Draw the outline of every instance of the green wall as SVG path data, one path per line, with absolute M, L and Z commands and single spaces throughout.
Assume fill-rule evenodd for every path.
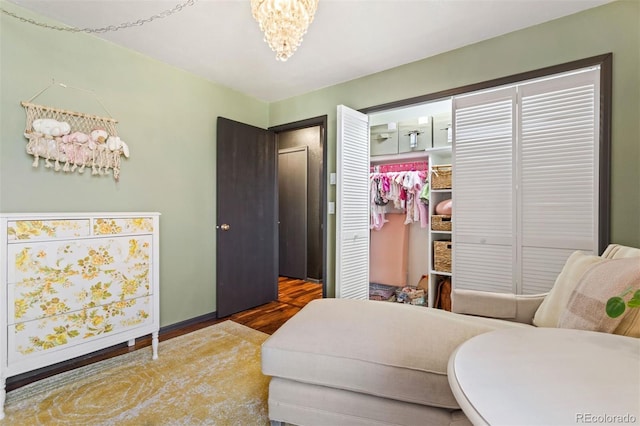
M 612 160 L 611 185 L 611 236 L 612 242 L 640 247 L 640 3 L 635 0 L 619 1 L 452 51 L 403 66 L 293 98 L 270 104 L 270 125 L 277 125 L 320 115 L 328 114 L 328 172 L 336 172 L 336 105 L 342 104 L 359 109 L 427 94 L 611 52 L 613 53 Z M 330 215 L 328 221 L 327 286 L 331 295 L 334 289 L 335 217 Z M 335 186 L 329 186 L 329 201 L 335 200 Z
M 0 71 L 1 75 L 0 126 L 0 212 L 125 211 L 161 211 L 161 254 L 160 263 L 161 325 L 167 325 L 215 311 L 215 205 L 216 117 L 222 116 L 262 127 L 268 126 L 268 105 L 262 102 L 100 39 L 89 35 L 54 31 L 22 23 L 3 14 L 0 18 Z M 48 169 L 31 167 L 32 157 L 25 153 L 26 140 L 23 136 L 26 115 L 20 104 L 51 83 L 52 78 L 67 85 L 95 92 L 113 117 L 118 119 L 117 133 L 130 145 L 131 157 L 123 161 L 120 180 L 117 184 L 112 177 L 92 177 L 90 172 L 65 174 Z M 55 86 L 35 99 L 35 103 L 103 116 L 107 114 L 93 94 Z M 1 2 L 2 7 L 24 16 L 47 22 L 44 18 L 7 2 Z

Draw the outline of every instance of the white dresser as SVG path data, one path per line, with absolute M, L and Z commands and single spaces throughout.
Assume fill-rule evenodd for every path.
M 47 213 L 43 214 L 0 214 L 0 258 L 2 263 L 0 277 L 2 288 L 0 295 L 0 380 L 0 418 L 4 417 L 5 385 L 8 377 L 70 359 L 127 341 L 132 346 L 136 338 L 152 334 L 153 359 L 157 359 L 159 319 L 159 213 Z

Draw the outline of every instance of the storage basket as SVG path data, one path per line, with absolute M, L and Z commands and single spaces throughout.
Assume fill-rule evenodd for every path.
M 434 267 L 435 271 L 440 272 L 451 272 L 451 265 L 452 241 L 434 241 Z
M 440 165 L 438 166 L 432 166 L 431 171 L 431 189 L 450 189 L 452 186 L 452 165 Z
M 431 215 L 431 229 L 435 231 L 451 231 L 452 229 L 451 215 Z

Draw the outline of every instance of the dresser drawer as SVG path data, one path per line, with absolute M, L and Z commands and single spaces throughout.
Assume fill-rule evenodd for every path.
M 47 240 L 62 238 L 67 238 L 86 237 L 91 235 L 90 219 L 86 218 L 81 218 L 77 219 L 47 220 L 11 220 L 7 222 L 7 234 L 9 242 L 20 241 Z
M 119 218 L 112 218 L 107 217 L 95 219 L 93 225 L 93 235 L 112 235 L 138 233 L 149 233 L 153 232 L 153 217 Z
M 150 283 L 152 235 L 88 239 L 76 241 L 56 241 L 13 244 L 8 247 L 9 258 L 7 275 L 8 281 L 7 291 L 8 301 L 7 311 L 9 324 L 57 315 L 89 307 L 107 304 L 117 300 L 126 300 L 155 292 Z
M 105 336 L 115 334 L 137 327 L 152 324 L 154 315 L 153 308 L 153 298 L 149 296 L 137 298 L 125 301 L 117 301 L 107 305 L 90 308 L 51 317 L 9 325 L 8 330 L 8 363 L 18 360 L 22 361 L 27 357 L 65 349 L 71 346 L 87 343 Z

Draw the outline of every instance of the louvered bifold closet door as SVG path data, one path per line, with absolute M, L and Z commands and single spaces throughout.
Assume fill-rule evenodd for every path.
M 519 86 L 521 110 L 520 141 L 520 196 L 521 226 L 520 235 L 522 275 L 520 293 L 530 294 L 548 291 L 552 286 L 566 259 L 574 250 L 581 250 L 597 254 L 598 234 L 598 125 L 599 73 L 597 69 Z
M 369 282 L 369 135 L 368 116 L 340 104 L 337 113 L 337 173 L 336 246 L 336 297 L 341 298 L 368 299 Z
M 454 114 L 453 209 L 453 281 L 456 288 L 503 292 L 514 292 L 514 246 L 513 177 L 516 88 L 509 88 L 454 98 L 453 102 Z

